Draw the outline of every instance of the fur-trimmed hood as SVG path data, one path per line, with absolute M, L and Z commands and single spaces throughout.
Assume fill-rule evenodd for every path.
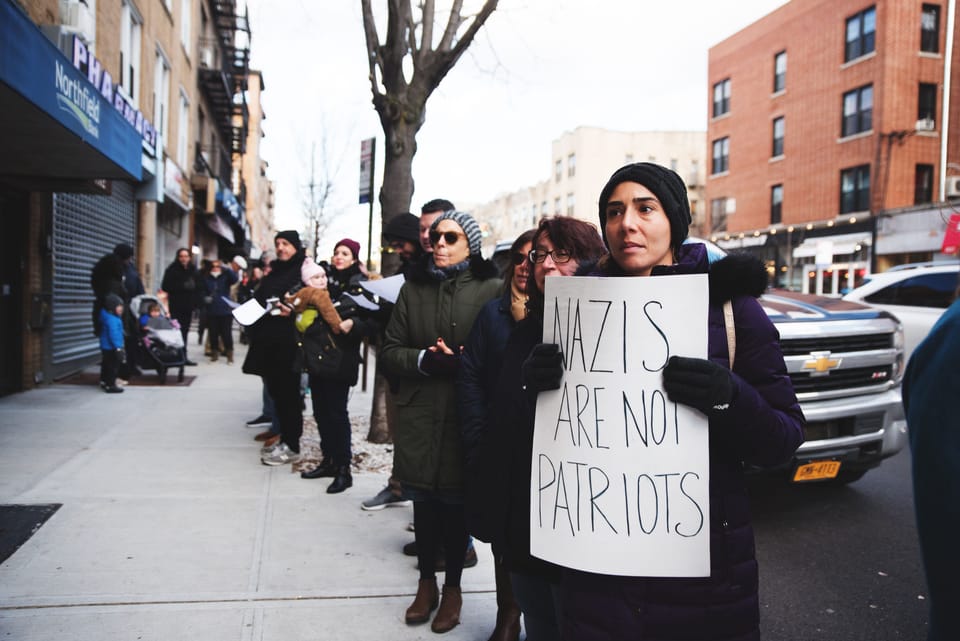
M 499 277 L 499 272 L 493 262 L 478 255 L 472 255 L 469 259 L 469 270 L 475 279 L 480 280 L 486 280 Z M 432 264 L 431 254 L 423 256 L 423 259 L 416 262 L 405 276 L 411 281 L 419 283 L 428 282 L 436 282 L 427 270 Z
M 710 303 L 720 304 L 737 296 L 749 296 L 757 298 L 763 294 L 767 287 L 768 277 L 766 269 L 762 261 L 752 255 L 744 253 L 729 254 L 716 262 L 709 263 L 705 246 L 700 243 L 689 243 L 681 246 L 677 263 L 669 266 L 655 267 L 652 275 L 663 275 L 709 273 Z M 582 264 L 574 275 L 580 276 L 622 276 L 626 275 L 607 253 L 597 261 Z

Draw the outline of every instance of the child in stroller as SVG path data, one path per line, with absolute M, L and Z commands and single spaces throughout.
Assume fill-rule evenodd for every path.
M 177 321 L 169 317 L 160 301 L 157 297 L 145 294 L 132 298 L 130 308 L 137 317 L 140 333 L 138 343 L 137 362 L 142 369 L 152 369 L 156 370 L 161 383 L 165 383 L 167 370 L 178 367 L 178 382 L 183 382 L 186 359 L 183 338 Z

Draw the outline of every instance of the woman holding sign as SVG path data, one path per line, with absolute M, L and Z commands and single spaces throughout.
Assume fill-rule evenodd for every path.
M 530 486 L 532 446 L 537 390 L 536 386 L 525 387 L 521 382 L 521 372 L 528 372 L 525 362 L 532 348 L 542 341 L 545 281 L 548 276 L 571 276 L 580 268 L 593 265 L 606 252 L 595 225 L 574 218 L 557 217 L 542 220 L 537 228 L 528 257 L 531 267 L 526 292 L 529 297 L 526 318 L 517 324 L 503 351 L 503 363 L 492 394 L 492 406 L 468 459 L 468 489 L 474 486 L 480 489 L 468 492 L 467 519 L 471 534 L 491 543 L 509 571 L 515 597 L 523 614 L 528 641 L 547 641 L 560 639 L 558 599 L 560 574 L 559 567 L 530 556 Z M 552 345 L 553 351 L 545 359 L 559 364 L 560 355 Z
M 481 256 L 481 230 L 475 220 L 464 212 L 448 211 L 436 218 L 428 232 L 434 250 L 429 260 L 417 264 L 402 287 L 386 329 L 380 359 L 388 374 L 396 378 L 397 425 L 394 437 L 394 475 L 401 483 L 406 496 L 414 501 L 415 534 L 420 577 L 416 597 L 404 615 L 407 624 L 424 624 L 439 605 L 430 629 L 440 634 L 458 625 L 462 601 L 460 583 L 468 541 L 463 502 L 463 447 L 458 423 L 454 382 L 460 368 L 462 347 L 482 306 L 497 296 L 501 284 L 494 264 Z M 435 578 L 436 557 L 441 546 L 445 551 L 445 576 L 441 595 Z
M 708 359 L 671 356 L 662 371 L 662 384 L 670 401 L 693 408 L 707 416 L 709 428 L 710 576 L 701 578 L 664 578 L 611 576 L 565 569 L 562 578 L 564 638 L 588 641 L 595 639 L 682 639 L 747 641 L 759 639 L 758 572 L 743 469 L 747 466 L 774 466 L 788 461 L 802 441 L 804 420 L 783 360 L 778 333 L 756 299 L 766 287 L 767 274 L 761 262 L 746 256 L 729 256 L 710 266 L 703 244 L 684 244 L 691 218 L 686 187 L 677 173 L 653 163 L 635 163 L 618 169 L 603 188 L 599 200 L 599 219 L 609 253 L 590 275 L 614 277 L 657 277 L 663 275 L 709 273 Z M 549 346 L 537 345 L 526 366 L 526 381 L 542 390 L 558 388 L 562 367 L 545 355 Z M 725 320 L 723 306 L 732 301 L 732 322 Z

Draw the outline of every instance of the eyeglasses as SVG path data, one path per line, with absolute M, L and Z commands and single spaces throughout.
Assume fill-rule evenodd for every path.
M 552 257 L 554 263 L 559 264 L 568 262 L 572 257 L 570 253 L 566 250 L 560 249 L 556 249 L 549 251 L 535 250 L 530 250 L 529 257 L 530 261 L 534 263 L 543 263 L 548 256 Z
M 459 238 L 463 237 L 463 234 L 452 231 L 441 232 L 437 231 L 430 231 L 429 236 L 432 245 L 436 245 L 442 237 L 445 241 L 447 245 L 453 245 L 458 242 Z
M 512 257 L 512 262 L 514 266 L 519 266 L 525 261 L 529 259 L 529 255 L 521 253 L 513 253 L 511 259 Z

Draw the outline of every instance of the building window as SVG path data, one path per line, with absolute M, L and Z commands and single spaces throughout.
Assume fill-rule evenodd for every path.
M 870 207 L 870 165 L 862 165 L 841 171 L 841 187 L 840 214 L 863 211 L 868 211 Z
M 121 26 L 120 51 L 120 86 L 133 106 L 139 106 L 138 96 L 140 79 L 141 45 L 141 33 L 142 19 L 131 3 L 124 1 L 122 5 L 120 28 Z
M 559 197 L 555 197 L 554 202 L 554 214 L 556 215 L 560 215 L 561 213 L 561 198 Z
M 783 184 L 779 184 L 771 187 L 770 218 L 770 223 L 774 225 L 782 222 Z
M 927 204 L 933 202 L 933 181 L 934 169 L 933 165 L 927 164 L 917 164 L 915 168 L 915 183 L 914 204 Z
M 679 168 L 679 163 L 678 159 L 674 158 L 670 158 L 670 169 L 675 172 L 678 172 Z
M 566 200 L 566 208 L 567 208 L 566 212 L 568 216 L 574 216 L 575 201 L 575 197 L 573 193 L 568 193 Z
M 712 159 L 712 174 L 718 174 L 728 171 L 729 165 L 729 137 L 724 137 L 713 142 L 712 148 L 713 152 Z
M 180 167 L 185 170 L 188 168 L 187 161 L 189 134 L 189 119 L 190 115 L 189 106 L 189 101 L 186 94 L 181 87 L 180 95 L 178 121 L 177 152 L 177 161 Z
M 930 53 L 939 53 L 939 29 L 940 5 L 923 4 L 922 8 L 921 21 L 921 42 L 920 51 Z
M 567 175 L 570 177 L 574 177 L 576 173 L 576 154 L 569 154 L 567 160 Z
M 545 199 L 541 204 L 541 216 L 546 218 L 549 214 L 548 203 Z
M 555 160 L 555 178 L 556 182 L 560 182 L 562 178 L 562 160 Z
M 626 153 L 624 160 L 624 164 L 632 164 L 634 161 L 634 155 L 630 153 L 628 153 L 627 155 Z
M 929 120 L 935 122 L 936 118 L 937 89 L 937 84 L 931 83 L 920 83 L 918 90 L 918 109 L 917 118 L 921 120 Z
M 190 54 L 191 38 L 192 0 L 181 0 L 181 15 L 180 19 L 181 33 L 181 42 L 189 57 Z
M 851 91 L 844 94 L 843 103 L 842 137 L 872 130 L 872 113 L 873 91 L 871 84 Z
M 785 118 L 781 116 L 773 120 L 773 132 L 772 155 L 774 157 L 778 157 L 784 155 L 784 144 L 785 122 Z
M 774 64 L 774 76 L 773 89 L 774 93 L 780 92 L 785 90 L 787 62 L 787 55 L 786 51 L 781 51 L 775 55 Z
M 727 198 L 717 198 L 711 200 L 711 233 L 726 232 L 727 224 Z
M 163 52 L 158 48 L 156 53 L 154 87 L 154 124 L 158 133 L 164 138 L 163 142 L 166 143 L 166 139 L 169 129 L 169 119 L 168 115 L 169 109 L 170 81 L 170 64 Z
M 875 51 L 876 12 L 875 7 L 871 7 L 854 15 L 846 20 L 846 41 L 844 62 L 850 61 Z
M 731 82 L 729 78 L 717 83 L 713 85 L 713 118 L 727 113 L 731 110 L 730 109 Z

